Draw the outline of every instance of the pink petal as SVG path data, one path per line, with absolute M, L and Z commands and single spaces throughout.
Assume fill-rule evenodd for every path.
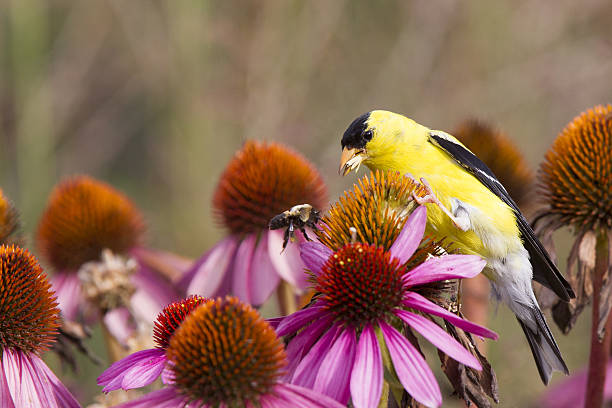
M 372 326 L 368 324 L 364 328 L 361 334 L 357 347 L 355 362 L 353 366 L 350 384 L 350 388 L 353 405 L 358 408 L 378 407 L 382 392 L 383 376 L 382 359 L 378 341 Z
M 353 362 L 355 357 L 355 353 L 356 339 L 354 329 L 349 327 L 345 327 L 342 331 L 323 360 L 316 378 L 313 389 L 331 397 L 344 404 L 348 403 L 350 397 L 349 384 Z
M 340 329 L 338 324 L 333 326 L 323 335 L 303 358 L 295 371 L 292 382 L 294 384 L 309 388 L 312 388 L 316 379 L 320 367 Z
M 128 309 L 124 307 L 109 310 L 104 316 L 103 321 L 110 334 L 121 344 L 125 346 L 129 338 L 133 336 L 137 328 Z
M 6 377 L 4 374 L 4 367 L 0 364 L 0 408 L 15 408 L 9 388 L 7 382 Z
M 481 365 L 477 358 L 439 326 L 433 322 L 424 317 L 404 310 L 396 309 L 394 313 L 428 340 L 435 346 L 450 357 L 463 364 L 478 370 L 482 369 Z
M 167 305 L 181 298 L 178 289 L 174 287 L 173 283 L 163 277 L 145 264 L 139 264 L 138 270 L 132 275 L 131 280 L 137 290 L 130 300 L 135 316 L 147 322 L 154 321 L 161 310 Z
M 232 286 L 232 294 L 234 295 L 244 302 L 249 303 L 253 303 L 251 292 L 253 270 L 253 255 L 257 238 L 256 234 L 248 234 L 239 245 L 236 251 L 233 267 Z
M 433 257 L 406 273 L 403 278 L 405 286 L 413 286 L 422 285 L 428 283 L 450 279 L 471 278 L 479 274 L 486 264 L 486 261 L 480 257 L 475 255 L 446 255 L 438 257 Z
M 158 378 L 166 365 L 166 359 L 164 350 L 158 349 L 148 349 L 136 352 L 114 363 L 99 376 L 97 380 L 97 384 L 104 387 L 103 392 L 109 392 L 120 388 L 125 390 L 143 387 L 150 384 Z
M 280 253 L 282 249 L 283 233 L 279 231 L 268 231 L 269 256 L 273 264 L 281 278 L 292 285 L 301 292 L 308 287 L 308 276 L 304 270 L 304 265 L 300 257 L 299 249 L 297 245 L 293 245 L 289 243 L 284 252 Z M 298 234 L 295 235 L 300 239 Z
M 193 407 L 193 404 L 186 405 L 184 402 L 185 398 L 181 395 L 172 387 L 166 387 L 159 390 L 148 393 L 137 399 L 115 406 L 114 408 L 168 408 L 185 407 L 183 408 Z M 209 407 L 207 404 L 200 407 L 205 408 Z
M 15 407 L 33 407 L 65 408 L 81 407 L 75 399 L 39 357 L 34 354 L 26 354 L 20 351 L 9 349 L 3 349 L 2 368 L 4 372 L 7 385 Z
M 141 247 L 136 247 L 130 250 L 130 254 L 138 261 L 139 265 L 146 265 L 147 267 L 162 271 L 164 275 L 176 282 L 182 277 L 184 273 L 190 269 L 193 265 L 194 261 L 179 255 L 165 251 L 156 249 Z
M 52 287 L 56 294 L 59 307 L 65 319 L 70 320 L 76 320 L 79 316 L 79 312 L 81 305 L 84 301 L 81 292 L 81 285 L 76 273 L 64 272 L 59 272 L 50 277 Z
M 315 275 L 319 275 L 323 266 L 327 261 L 332 254 L 333 256 L 333 251 L 329 248 L 319 242 L 313 241 L 308 241 L 300 244 L 300 255 L 305 267 Z
M 427 213 L 426 207 L 421 205 L 414 210 L 405 224 L 402 230 L 390 249 L 390 252 L 392 256 L 399 259 L 401 264 L 406 263 L 414 253 L 420 244 L 426 227 Z
M 465 331 L 478 335 L 478 336 L 490 338 L 497 341 L 498 336 L 496 333 L 486 328 L 464 319 L 431 302 L 422 296 L 414 292 L 407 292 L 404 296 L 403 304 L 408 307 L 430 314 L 441 317 L 448 321 L 452 324 Z
M 284 316 L 280 316 L 282 317 L 278 317 L 265 319 L 272 328 L 276 330 L 279 325 L 283 320 L 286 317 Z
M 190 270 L 186 272 L 186 276 L 193 276 L 193 279 L 188 283 L 186 293 L 193 294 L 198 294 L 205 297 L 211 297 L 217 294 L 217 291 L 223 280 L 234 257 L 234 253 L 238 242 L 235 236 L 230 236 L 218 243 L 201 258 L 194 265 Z
M 283 408 L 287 407 L 302 408 L 342 408 L 346 407 L 346 404 L 342 404 L 332 398 L 307 388 L 306 388 L 292 384 L 278 384 L 273 388 L 273 393 L 282 398 L 284 403 Z
M 286 373 L 282 378 L 287 381 L 291 381 L 296 369 L 304 355 L 309 352 L 313 344 L 316 343 L 323 333 L 329 329 L 333 320 L 332 316 L 326 315 L 315 320 L 301 331 L 294 337 L 291 340 L 286 348 L 287 359 L 289 363 L 285 369 Z
M 276 331 L 278 336 L 284 336 L 295 332 L 313 320 L 325 315 L 325 308 L 321 305 L 314 304 L 310 306 L 297 311 L 290 315 L 285 317 L 279 325 Z
M 433 374 L 422 355 L 407 339 L 391 326 L 382 321 L 379 322 L 395 370 L 400 381 L 407 392 L 417 401 L 429 407 L 436 407 L 442 404 L 442 399 L 439 387 Z
M 252 304 L 257 305 L 261 305 L 267 300 L 278 285 L 280 281 L 279 271 L 270 255 L 273 251 L 269 251 L 269 243 L 266 235 L 270 235 L 270 232 L 264 232 L 261 236 L 256 248 L 253 256 L 251 289 L 252 299 Z

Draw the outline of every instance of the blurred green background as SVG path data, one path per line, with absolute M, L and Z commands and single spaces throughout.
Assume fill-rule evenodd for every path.
M 211 197 L 217 178 L 236 149 L 249 138 L 281 141 L 298 149 L 317 165 L 329 184 L 332 201 L 356 179 L 337 176 L 341 134 L 354 117 L 375 107 L 401 112 L 430 127 L 450 130 L 468 116 L 489 120 L 513 137 L 535 169 L 558 132 L 579 112 L 612 99 L 612 2 L 604 0 L 538 2 L 534 1 L 292 1 L 150 1 L 146 0 L 70 1 L 0 0 L 0 186 L 20 209 L 25 235 L 31 237 L 51 187 L 66 174 L 86 173 L 109 182 L 128 194 L 148 216 L 150 244 L 196 258 L 224 234 L 211 215 Z M 490 355 L 500 381 L 501 407 L 524 407 L 544 391 L 519 326 L 503 306 L 490 323 L 502 335 L 499 341 L 490 345 Z M 568 338 L 554 331 L 571 369 L 582 366 L 588 353 L 588 315 L 586 311 L 578 326 Z M 563 262 L 568 248 L 568 234 L 561 234 L 559 255 Z M 80 391 L 93 388 L 94 379 L 82 375 Z

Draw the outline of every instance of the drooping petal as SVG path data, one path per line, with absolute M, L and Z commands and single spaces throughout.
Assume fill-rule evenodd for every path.
M 133 336 L 137 328 L 128 309 L 125 307 L 120 307 L 106 312 L 103 318 L 103 322 L 110 333 L 121 345 L 126 345 L 129 338 Z
M 143 264 L 139 264 L 138 270 L 131 276 L 131 280 L 136 290 L 130 301 L 135 317 L 139 318 L 147 322 L 154 321 L 159 313 L 166 305 L 178 300 L 182 297 L 179 292 L 172 282 L 153 270 L 153 269 Z
M 285 317 L 279 325 L 276 331 L 278 336 L 284 336 L 295 332 L 313 320 L 318 318 L 325 314 L 325 310 L 322 305 L 315 304 L 297 311 L 290 315 Z
M 442 399 L 440 390 L 434 375 L 421 354 L 409 341 L 394 328 L 381 320 L 379 323 L 395 370 L 400 381 L 407 392 L 418 402 L 429 407 L 437 407 L 442 404 Z
M 452 324 L 463 330 L 477 335 L 482 337 L 486 337 L 495 340 L 499 337 L 495 332 L 464 319 L 431 302 L 422 296 L 414 292 L 407 292 L 404 296 L 402 303 L 406 306 L 426 313 L 441 317 L 448 321 Z
M 478 370 L 483 369 L 477 358 L 439 326 L 433 322 L 424 317 L 398 308 L 394 313 L 410 326 L 418 332 L 435 346 L 450 357 L 463 364 Z
M 157 249 L 141 247 L 135 247 L 130 250 L 130 254 L 138 261 L 139 265 L 157 270 L 162 271 L 164 276 L 176 282 L 181 278 L 183 274 L 193 266 L 194 260 L 169 252 Z
M 272 252 L 269 247 L 269 241 L 268 237 L 273 231 L 269 231 L 263 233 L 253 255 L 251 292 L 252 294 L 252 304 L 259 305 L 266 301 L 279 284 L 281 275 L 279 276 L 280 272 L 274 262 L 271 255 Z
M 148 393 L 139 398 L 116 406 L 113 408 L 170 408 L 183 407 L 187 408 L 193 406 L 192 404 L 188 405 L 185 404 L 185 397 L 181 395 L 172 387 L 167 387 Z M 208 408 L 210 405 L 204 405 L 200 408 Z
M 316 378 L 313 389 L 331 397 L 344 404 L 348 403 L 350 396 L 349 384 L 350 380 L 352 367 L 355 356 L 356 336 L 354 329 L 350 327 L 345 327 L 340 334 L 323 360 Z
M 274 387 L 272 393 L 282 399 L 283 405 L 280 407 L 311 408 L 342 408 L 346 407 L 346 404 L 342 404 L 334 399 L 307 388 L 292 384 L 281 383 Z
M 84 301 L 81 291 L 81 284 L 76 273 L 64 272 L 58 272 L 50 277 L 53 289 L 57 296 L 57 301 L 65 319 L 70 320 L 76 320 L 78 317 L 80 308 Z
M 278 317 L 265 319 L 272 328 L 276 330 L 279 325 L 283 320 L 286 317 L 284 316 L 280 316 L 282 317 Z
M 316 343 L 323 333 L 327 331 L 331 326 L 333 321 L 333 316 L 327 315 L 316 319 L 291 339 L 286 349 L 288 365 L 285 369 L 286 374 L 281 378 L 287 381 L 291 381 L 296 369 L 304 355 L 309 352 L 312 345 Z
M 211 297 L 217 294 L 217 290 L 222 282 L 234 257 L 234 254 L 238 241 L 237 237 L 231 236 L 226 238 L 217 244 L 198 260 L 194 264 L 191 269 L 186 272 L 185 277 L 193 277 L 186 285 L 186 293 L 196 293 L 205 297 Z
M 333 253 L 331 249 L 319 242 L 315 241 L 308 241 L 300 244 L 300 256 L 306 268 L 316 275 L 319 275 L 323 266 Z
M 136 352 L 114 363 L 101 374 L 97 380 L 97 385 L 104 386 L 103 391 L 108 392 L 122 388 L 125 390 L 143 387 L 155 381 L 160 375 L 166 364 L 166 359 L 164 350 L 158 349 L 148 349 Z
M 320 366 L 328 353 L 333 342 L 337 336 L 340 329 L 338 323 L 329 329 L 317 342 L 303 358 L 295 371 L 292 382 L 294 384 L 309 388 L 312 388 L 318 374 Z
M 304 266 L 300 256 L 298 245 L 293 245 L 290 243 L 282 253 L 283 232 L 279 231 L 268 231 L 268 244 L 270 258 L 279 275 L 286 281 L 300 291 L 304 290 L 308 287 L 307 275 L 304 270 Z M 300 235 L 296 234 L 296 239 L 301 240 Z
M 479 274 L 486 264 L 486 261 L 480 257 L 475 255 L 445 255 L 438 257 L 433 257 L 419 265 L 405 274 L 403 278 L 404 284 L 408 286 L 415 286 L 450 279 L 471 278 Z
M 30 406 L 37 407 L 62 408 L 81 408 L 76 400 L 57 378 L 35 354 L 26 354 L 20 351 L 4 348 L 2 358 L 2 368 L 12 400 L 16 407 L 26 407 Z M 42 369 L 43 365 L 47 369 Z
M 352 401 L 355 408 L 361 408 L 378 407 L 382 392 L 383 376 L 382 359 L 380 349 L 377 338 L 371 325 L 367 324 L 362 331 L 357 347 L 355 361 L 352 369 L 352 373 L 350 383 L 350 388 Z
M 50 383 L 53 389 L 53 391 L 59 407 L 66 408 L 80 408 L 81 406 L 74 396 L 71 393 L 49 368 L 42 359 L 37 356 L 33 355 L 30 361 L 34 369 L 42 373 L 46 376 L 45 383 Z
M 253 266 L 253 257 L 257 238 L 256 234 L 248 234 L 240 243 L 235 253 L 235 257 L 233 266 L 232 289 L 232 294 L 234 295 L 244 302 L 249 303 L 253 303 L 251 286 L 254 284 L 253 279 L 253 273 L 255 273 Z
M 422 240 L 426 225 L 427 211 L 425 206 L 421 205 L 414 210 L 405 224 L 402 230 L 390 249 L 390 252 L 392 256 L 399 259 L 401 264 L 405 263 L 414 253 Z
M 0 364 L 0 408 L 15 408 L 9 388 L 7 382 L 4 372 L 4 367 Z

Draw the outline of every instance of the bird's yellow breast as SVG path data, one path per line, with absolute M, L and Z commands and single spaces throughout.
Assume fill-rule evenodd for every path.
M 444 151 L 429 141 L 429 129 L 403 116 L 397 115 L 393 117 L 377 120 L 376 116 L 371 117 L 376 136 L 367 145 L 367 158 L 364 162 L 370 169 L 393 170 L 412 175 L 417 181 L 422 177 L 427 180 L 439 199 L 447 208 L 451 209 L 451 199 L 456 198 L 462 202 L 474 207 L 473 229 L 465 232 L 458 229 L 443 212 L 439 207 L 428 203 L 428 226 L 431 232 L 440 237 L 446 237 L 460 246 L 465 252 L 478 254 L 484 257 L 503 258 L 508 252 L 516 249 L 518 245 L 522 245 L 515 216 L 513 210 Z

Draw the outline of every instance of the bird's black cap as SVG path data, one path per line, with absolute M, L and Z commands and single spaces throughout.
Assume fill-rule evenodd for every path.
M 356 148 L 360 149 L 364 148 L 367 143 L 371 140 L 372 136 L 371 132 L 365 132 L 367 125 L 366 123 L 370 116 L 370 112 L 367 112 L 356 118 L 349 126 L 345 132 L 342 138 L 341 142 L 342 148 L 348 147 L 349 148 Z

